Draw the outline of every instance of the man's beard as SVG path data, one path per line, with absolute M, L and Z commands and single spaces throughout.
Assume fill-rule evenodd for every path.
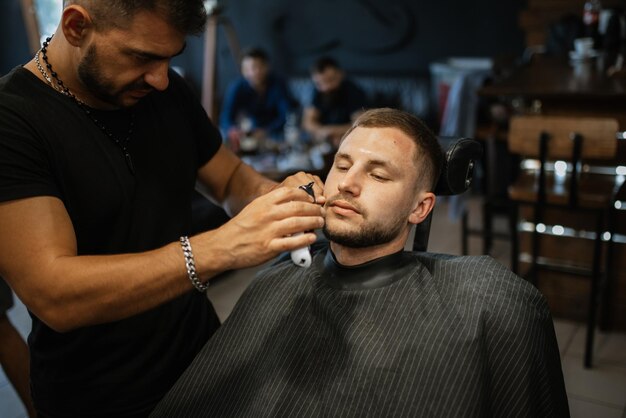
M 98 60 L 98 55 L 95 45 L 91 45 L 86 54 L 79 64 L 78 69 L 78 76 L 81 81 L 93 96 L 106 103 L 120 107 L 124 107 L 122 96 L 125 92 L 135 90 L 149 90 L 153 88 L 141 80 L 132 83 L 116 91 L 114 85 L 103 76 Z
M 398 237 L 407 224 L 406 217 L 399 216 L 386 222 L 381 222 L 375 223 L 371 222 L 367 222 L 367 212 L 365 212 L 351 200 L 343 198 L 340 199 L 346 201 L 355 206 L 365 221 L 363 225 L 359 230 L 353 231 L 337 228 L 329 229 L 327 222 L 324 226 L 322 231 L 326 238 L 335 243 L 350 248 L 362 248 L 380 245 L 390 242 Z M 340 197 L 336 196 L 328 201 L 329 204 Z

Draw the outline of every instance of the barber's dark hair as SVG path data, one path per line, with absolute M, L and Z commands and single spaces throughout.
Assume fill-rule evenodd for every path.
M 64 0 L 64 7 L 73 4 L 81 5 L 89 12 L 98 30 L 105 30 L 115 27 L 123 27 L 128 24 L 137 12 L 144 10 L 159 13 L 171 25 L 180 32 L 186 34 L 199 34 L 204 31 L 207 15 L 203 0 Z
M 444 159 L 444 154 L 436 136 L 421 119 L 410 113 L 400 110 L 388 108 L 370 109 L 360 115 L 349 130 L 344 135 L 342 140 L 346 138 L 352 131 L 358 127 L 371 128 L 395 128 L 400 130 L 414 141 L 416 145 L 415 161 L 418 168 L 418 184 L 426 187 L 430 191 L 434 190 L 441 173 Z
M 324 72 L 326 69 L 330 68 L 337 69 L 341 69 L 341 68 L 337 60 L 329 56 L 322 56 L 315 61 L 311 67 L 311 73 L 315 74 Z
M 251 58 L 260 60 L 264 62 L 269 62 L 269 56 L 265 50 L 261 48 L 257 47 L 251 47 L 246 49 L 245 49 L 242 54 L 242 59 L 245 58 Z

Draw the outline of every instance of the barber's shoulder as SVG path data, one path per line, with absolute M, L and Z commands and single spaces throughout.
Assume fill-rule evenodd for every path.
M 0 103 L 12 108 L 17 104 L 22 103 L 27 103 L 30 98 L 35 95 L 38 84 L 33 82 L 37 78 L 23 67 L 16 67 L 6 74 L 0 77 L 0 96 L 2 99 Z

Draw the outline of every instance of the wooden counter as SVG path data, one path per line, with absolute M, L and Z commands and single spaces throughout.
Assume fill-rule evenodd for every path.
M 599 58 L 583 62 L 569 63 L 568 59 L 538 55 L 530 63 L 516 68 L 510 76 L 482 88 L 478 92 L 479 96 L 498 98 L 504 101 L 522 99 L 528 105 L 534 100 L 540 100 L 542 115 L 570 115 L 607 116 L 617 118 L 622 130 L 626 130 L 626 76 L 608 77 Z

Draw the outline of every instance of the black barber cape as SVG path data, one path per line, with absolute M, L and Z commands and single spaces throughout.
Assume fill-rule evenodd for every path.
M 400 252 L 354 268 L 341 267 L 328 249 L 315 255 L 312 267 L 306 270 L 287 261 L 263 271 L 246 291 L 225 323 L 208 342 L 176 384 L 153 412 L 152 417 L 333 417 L 337 416 L 414 417 L 563 417 L 569 414 L 558 349 L 551 317 L 544 299 L 535 288 L 489 257 L 462 257 L 423 253 Z

